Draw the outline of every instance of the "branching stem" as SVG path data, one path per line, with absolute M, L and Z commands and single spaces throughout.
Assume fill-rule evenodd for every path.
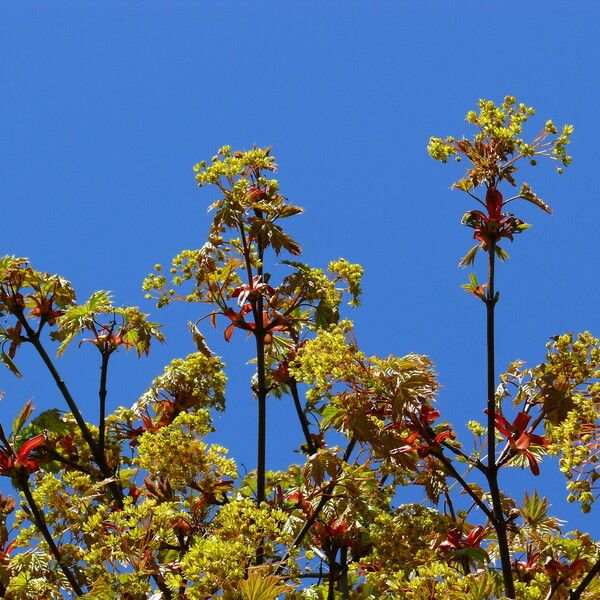
M 83 437 L 89 448 L 95 461 L 105 479 L 113 479 L 114 474 L 109 467 L 106 461 L 105 455 L 101 452 L 99 446 L 91 432 L 69 390 L 66 384 L 59 373 L 36 333 L 31 327 L 22 311 L 16 314 L 18 319 L 22 324 L 28 336 L 28 340 L 35 348 L 51 375 L 75 419 Z M 123 494 L 120 485 L 116 482 L 112 482 L 110 486 L 117 502 L 122 506 Z

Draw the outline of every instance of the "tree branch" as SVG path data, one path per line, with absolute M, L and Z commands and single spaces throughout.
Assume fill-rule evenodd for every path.
M 110 351 L 104 348 L 101 352 L 100 385 L 99 388 L 99 453 L 105 457 L 105 445 L 106 425 L 105 421 L 106 417 L 107 378 L 108 369 L 108 365 L 110 357 Z
M 24 494 L 30 509 L 34 523 L 44 538 L 59 567 L 69 582 L 74 592 L 78 596 L 83 596 L 84 593 L 79 583 L 74 575 L 63 561 L 59 550 L 54 541 L 46 523 L 43 513 L 37 505 L 29 487 L 28 478 L 24 473 L 19 473 L 16 479 L 19 488 Z
M 275 570 L 275 574 L 280 573 L 283 566 L 289 557 L 292 549 L 300 545 L 309 531 L 320 515 L 321 511 L 330 499 L 333 491 L 337 482 L 337 476 L 329 484 L 322 493 L 319 502 L 295 538 L 284 556 Z M 349 443 L 344 454 L 343 461 L 347 462 L 356 444 L 356 440 L 352 439 Z
M 500 491 L 498 484 L 498 466 L 496 462 L 496 449 L 495 426 L 496 413 L 495 382 L 495 317 L 494 311 L 497 300 L 495 289 L 495 263 L 496 239 L 491 239 L 488 249 L 488 289 L 485 301 L 486 309 L 486 337 L 487 359 L 487 411 L 488 461 L 486 476 L 489 485 L 494 515 L 494 526 L 497 536 L 506 597 L 515 599 L 515 592 L 507 534 L 507 529 L 502 508 Z
M 308 452 L 311 456 L 316 450 L 316 448 L 310 433 L 309 424 L 301 404 L 298 391 L 297 382 L 293 379 L 291 379 L 288 384 L 294 403 L 305 439 Z
M 575 590 L 570 591 L 569 596 L 569 600 L 578 600 L 581 598 L 582 594 L 588 586 L 600 573 L 600 556 L 592 567 L 585 577 L 584 577 Z
M 39 338 L 33 330 L 21 310 L 21 311 L 15 314 L 27 332 L 28 340 L 34 347 L 49 371 L 56 384 L 75 419 L 83 437 L 89 448 L 96 463 L 100 469 L 104 478 L 110 479 L 115 475 L 108 466 L 104 454 L 100 452 L 98 445 L 72 396 L 68 388 L 45 349 Z M 119 505 L 122 505 L 123 495 L 120 485 L 116 482 L 112 482 L 110 486 Z

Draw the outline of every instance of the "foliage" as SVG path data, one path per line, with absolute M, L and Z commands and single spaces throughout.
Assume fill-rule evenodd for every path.
M 343 304 L 359 306 L 363 268 L 340 258 L 319 269 L 301 262 L 301 247 L 284 228 L 286 220 L 303 212 L 281 193 L 270 147 L 238 152 L 225 145 L 211 160 L 194 166 L 198 185 L 217 190 L 207 242 L 201 248 L 181 251 L 166 269 L 158 263 L 142 284 L 147 297 L 163 308 L 178 300 L 198 305 L 198 321 L 188 324 L 196 352 L 171 361 L 136 402 L 106 414 L 108 366 L 122 348 L 146 356 L 155 342 L 165 340 L 159 325 L 136 307 L 114 307 L 110 293 L 100 290 L 80 305 L 69 281 L 34 269 L 25 258 L 0 258 L 1 361 L 17 376 L 19 348 L 30 344 L 48 369 L 67 406 L 36 414 L 30 401 L 19 411 L 9 432 L 0 426 L 0 474 L 10 479 L 17 497 L 0 497 L 0 594 L 7 599 L 82 597 L 89 600 L 188 599 L 270 600 L 287 599 L 465 598 L 590 599 L 600 597 L 598 544 L 583 532 L 569 532 L 564 522 L 549 513 L 549 502 L 534 489 L 518 501 L 499 490 L 498 472 L 517 467 L 537 476 L 547 455 L 557 455 L 566 480 L 567 498 L 589 513 L 598 494 L 600 345 L 589 332 L 552 337 L 545 362 L 529 369 L 516 360 L 498 377 L 493 362 L 493 336 L 488 338 L 488 396 L 484 423 L 468 422 L 475 443 L 470 448 L 435 406 L 439 384 L 430 358 L 416 354 L 369 356 L 361 351 Z M 464 288 L 485 304 L 488 334 L 494 328 L 494 259 L 508 257 L 498 244 L 529 227 L 505 208 L 519 198 L 551 212 L 527 183 L 517 184 L 517 164 L 545 157 L 568 166 L 567 148 L 573 129 L 548 123 L 531 142 L 521 132 L 534 110 L 508 96 L 500 106 L 483 99 L 466 120 L 477 128 L 473 139 L 430 138 L 429 154 L 444 164 L 451 156 L 469 163 L 466 174 L 453 185 L 483 206 L 463 216 L 478 243 L 461 262 L 470 265 L 480 250 L 488 256 L 488 279 L 481 284 L 473 273 Z M 242 477 L 226 449 L 205 439 L 214 432 L 212 415 L 225 409 L 225 366 L 208 346 L 202 332 L 207 321 L 233 343 L 242 333 L 254 339 L 256 372 L 248 388 L 258 407 L 257 469 Z M 99 423 L 87 423 L 47 349 L 53 343 L 59 358 L 77 338 L 100 351 Z M 267 471 L 266 418 L 269 397 L 289 398 L 295 408 L 302 437 L 298 462 L 281 471 Z M 423 502 L 403 502 L 406 485 L 423 488 Z M 505 201 L 499 186 L 517 187 L 517 193 Z

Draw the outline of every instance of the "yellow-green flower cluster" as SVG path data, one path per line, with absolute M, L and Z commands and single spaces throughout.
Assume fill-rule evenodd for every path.
M 589 512 L 596 495 L 594 491 L 600 478 L 597 449 L 600 426 L 600 342 L 587 331 L 575 338 L 572 334 L 557 335 L 548 346 L 547 361 L 534 371 L 544 406 L 548 412 L 547 419 L 548 437 L 550 441 L 549 452 L 560 456 L 560 468 L 569 480 L 567 485 L 569 502 L 578 501 L 584 512 Z
M 194 482 L 219 478 L 237 478 L 235 461 L 226 457 L 227 449 L 217 445 L 208 446 L 199 438 L 210 431 L 210 418 L 207 411 L 201 410 L 194 413 L 180 413 L 171 424 L 161 428 L 156 432 L 147 432 L 139 437 L 139 451 L 137 461 L 140 467 L 148 472 L 152 478 L 160 477 L 168 479 L 174 488 L 183 488 Z
M 220 411 L 224 409 L 226 377 L 223 370 L 224 366 L 220 358 L 215 356 L 208 356 L 200 351 L 189 355 L 184 359 L 175 359 L 165 367 L 163 374 L 154 379 L 151 386 L 140 398 L 134 408 L 138 410 L 144 408 L 149 404 L 164 399 L 165 392 L 174 397 L 187 398 L 186 405 L 196 408 L 214 408 Z
M 476 135 L 476 139 L 491 138 L 497 138 L 507 140 L 516 140 L 518 135 L 522 132 L 523 125 L 529 118 L 535 114 L 535 109 L 522 103 L 518 104 L 516 98 L 511 96 L 506 96 L 501 106 L 496 106 L 494 102 L 490 100 L 479 100 L 478 104 L 479 112 L 471 111 L 467 112 L 466 120 L 480 129 L 480 133 Z
M 388 574 L 400 571 L 409 574 L 421 566 L 431 561 L 432 555 L 431 544 L 436 537 L 451 528 L 451 523 L 449 519 L 435 510 L 415 504 L 401 506 L 393 513 L 381 513 L 375 519 L 369 530 L 370 541 L 373 545 L 372 553 L 368 560 L 372 561 L 383 568 L 384 572 Z
M 198 184 L 201 187 L 207 184 L 216 184 L 223 178 L 228 179 L 232 179 L 245 173 L 246 169 L 253 168 L 272 171 L 276 170 L 275 158 L 270 155 L 270 148 L 253 148 L 249 151 L 232 153 L 232 146 L 223 146 L 211 160 L 211 164 L 207 164 L 205 160 L 198 163 L 192 168 L 196 174 L 195 178 Z
M 255 559 L 259 546 L 266 557 L 272 556 L 278 544 L 290 544 L 293 538 L 291 532 L 285 527 L 288 517 L 282 510 L 272 508 L 265 504 L 258 507 L 249 499 L 230 502 L 220 510 L 211 528 L 210 535 L 195 541 L 181 562 L 181 574 L 191 584 L 185 596 L 195 600 L 203 600 L 217 589 L 232 590 L 238 581 L 245 579 L 247 567 Z
M 235 270 L 231 268 L 231 261 L 225 262 L 227 247 L 223 247 L 221 238 L 217 236 L 210 236 L 209 240 L 198 250 L 184 250 L 175 256 L 172 261 L 168 277 L 164 272 L 162 264 L 156 264 L 153 272 L 148 275 L 143 282 L 142 288 L 146 293 L 146 299 L 156 299 L 158 309 L 176 300 L 184 300 L 188 302 L 199 302 L 211 300 L 210 292 L 206 289 L 205 284 L 223 283 L 237 285 L 240 281 Z M 187 292 L 176 292 L 176 289 L 187 282 L 192 282 L 192 288 Z
M 320 330 L 315 338 L 308 341 L 300 350 L 296 358 L 290 365 L 290 373 L 299 381 L 313 386 L 306 396 L 310 399 L 316 400 L 329 391 L 337 381 L 342 381 L 349 376 L 356 363 L 364 358 L 363 354 L 358 351 L 355 346 L 348 341 L 347 336 L 352 327 L 352 323 L 347 320 L 343 320 L 338 323 L 330 326 L 329 330 Z
M 452 144 L 454 140 L 453 138 L 442 139 L 437 137 L 430 137 L 427 149 L 430 157 L 443 163 L 446 163 L 449 157 L 456 154 L 456 150 Z
M 467 424 L 467 428 L 472 432 L 474 436 L 479 437 L 483 436 L 485 434 L 486 430 L 482 424 L 475 420 L 470 420 Z
M 352 306 L 358 306 L 360 302 L 360 296 L 362 292 L 361 287 L 361 282 L 364 271 L 361 265 L 350 263 L 346 260 L 341 258 L 336 261 L 329 262 L 328 270 L 336 275 L 340 279 L 346 280 L 348 283 L 348 290 L 352 297 L 349 303 Z
M 522 137 L 523 126 L 535 113 L 534 109 L 516 101 L 513 96 L 506 96 L 501 105 L 497 105 L 491 100 L 478 100 L 478 111 L 469 111 L 466 116 L 467 122 L 475 126 L 477 131 L 471 140 L 464 138 L 458 140 L 452 137 L 440 138 L 431 136 L 428 146 L 428 153 L 435 160 L 446 163 L 449 157 L 455 155 L 458 162 L 464 158 L 470 162 L 466 176 L 454 183 L 452 187 L 467 192 L 483 183 L 496 188 L 503 179 L 513 186 L 517 185 L 514 174 L 517 169 L 516 162 L 524 157 L 533 165 L 537 164 L 536 157 L 546 157 L 567 167 L 572 161 L 572 157 L 568 155 L 566 150 L 574 130 L 573 125 L 565 125 L 560 132 L 551 120 L 547 121 L 541 132 L 536 137 L 529 141 Z M 562 167 L 558 167 L 558 173 L 562 172 Z

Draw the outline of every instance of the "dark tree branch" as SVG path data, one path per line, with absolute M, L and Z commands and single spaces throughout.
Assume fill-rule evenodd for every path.
M 63 561 L 58 548 L 55 543 L 46 523 L 43 513 L 37 505 L 30 489 L 27 475 L 20 472 L 16 479 L 19 488 L 24 494 L 30 509 L 33 521 L 46 542 L 59 567 L 67 579 L 74 592 L 78 596 L 83 596 L 84 592 L 75 576 Z
M 341 596 L 341 600 L 350 600 L 350 590 L 348 578 L 348 550 L 347 546 L 343 546 L 340 550 L 340 564 L 339 585 L 339 589 Z
M 575 590 L 570 591 L 569 600 L 579 600 L 585 590 L 595 579 L 600 573 L 600 556 L 592 567 L 585 577 L 584 577 Z
M 495 306 L 497 302 L 497 296 L 495 290 L 495 267 L 496 239 L 491 239 L 488 249 L 488 289 L 485 301 L 486 309 L 486 337 L 487 359 L 487 422 L 488 462 L 486 476 L 489 485 L 494 517 L 494 526 L 497 537 L 506 597 L 515 599 L 515 592 L 508 541 L 506 523 L 502 509 L 500 492 L 498 482 L 498 466 L 496 462 L 496 445 L 495 430 L 496 410 L 495 387 Z
M 89 448 L 95 461 L 105 479 L 113 479 L 114 474 L 108 466 L 104 454 L 100 452 L 100 449 L 81 413 L 68 388 L 45 349 L 39 338 L 33 330 L 21 310 L 16 316 L 23 326 L 28 336 L 28 340 L 34 347 L 49 371 L 51 375 L 75 419 L 83 437 Z M 117 482 L 113 481 L 110 486 L 117 502 L 122 506 L 123 495 L 121 487 Z
M 106 409 L 107 387 L 107 379 L 108 367 L 110 356 L 110 350 L 104 349 L 101 352 L 100 383 L 99 390 L 99 453 L 105 457 L 106 433 Z
M 311 435 L 307 418 L 300 401 L 297 383 L 294 379 L 291 379 L 288 384 L 294 403 L 295 407 L 301 426 L 305 439 L 308 453 L 311 455 L 317 451 Z

